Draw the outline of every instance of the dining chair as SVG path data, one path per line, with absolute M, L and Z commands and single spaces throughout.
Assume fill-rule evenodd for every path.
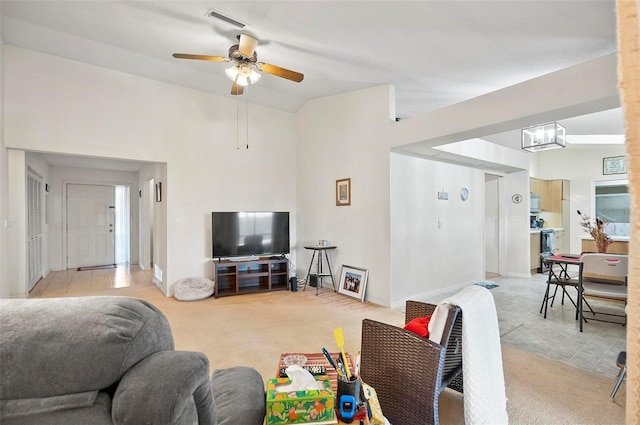
M 582 255 L 581 259 L 582 263 L 579 288 L 580 294 L 579 299 L 580 331 L 582 331 L 582 322 L 587 322 L 583 306 L 586 302 L 586 296 L 618 302 L 623 302 L 626 306 L 627 298 L 628 255 L 590 253 Z M 625 312 L 597 311 L 589 306 L 589 312 L 593 317 L 589 316 L 588 320 L 616 323 L 626 326 L 626 316 Z M 619 316 L 623 321 L 612 319 Z M 607 318 L 597 318 L 602 315 Z
M 626 361 L 626 351 L 621 351 L 618 355 L 616 362 L 617 365 L 620 369 L 619 373 L 618 373 L 616 382 L 610 396 L 613 399 L 626 375 L 627 370 Z
M 569 263 L 565 261 L 554 261 L 554 257 L 543 260 L 548 264 L 548 269 L 547 286 L 545 291 L 540 309 L 540 313 L 544 312 L 544 318 L 546 319 L 550 300 L 550 305 L 552 308 L 559 288 L 561 289 L 561 304 L 564 305 L 565 295 L 576 309 L 576 321 L 578 318 L 578 307 L 573 298 L 567 290 L 567 286 L 575 289 L 577 295 L 579 282 L 578 277 L 579 273 L 572 272 L 572 274 L 569 274 L 568 267 L 571 265 L 581 265 L 576 260 L 576 264 Z M 551 293 L 552 286 L 556 287 Z

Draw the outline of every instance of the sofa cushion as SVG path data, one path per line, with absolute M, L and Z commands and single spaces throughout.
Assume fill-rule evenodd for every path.
M 215 370 L 211 379 L 211 384 L 218 421 L 218 425 L 259 425 L 263 424 L 266 411 L 266 397 L 263 378 L 254 368 L 239 366 L 226 369 Z
M 164 351 L 152 354 L 130 369 L 119 383 L 113 398 L 112 417 L 114 424 L 121 425 L 155 424 L 160 425 L 178 425 L 198 423 L 202 425 L 216 425 L 216 412 L 210 382 L 208 358 L 202 353 L 182 351 Z M 150 396 L 157 401 L 149 403 Z
M 111 419 L 111 398 L 106 392 L 99 392 L 97 397 L 91 405 L 72 408 L 68 408 L 45 412 L 34 413 L 26 416 L 16 416 L 4 418 L 0 421 L 2 425 L 87 425 L 113 425 Z
M 83 297 L 79 298 L 45 299 L 13 299 L 0 301 L 0 324 L 1 328 L 0 347 L 0 398 L 4 400 L 13 399 L 49 397 L 60 395 L 78 393 L 106 388 L 117 382 L 127 370 L 151 353 L 174 348 L 170 327 L 165 317 L 157 308 L 145 301 L 126 297 Z
M 428 324 L 428 339 L 438 344 L 443 345 L 442 336 L 443 336 L 444 328 L 448 319 L 449 312 L 452 306 L 447 303 L 439 303 L 436 307 Z
M 8 418 L 54 412 L 55 411 L 75 408 L 92 406 L 98 395 L 98 390 L 80 393 L 38 398 L 28 398 L 5 400 L 0 400 L 0 422 Z

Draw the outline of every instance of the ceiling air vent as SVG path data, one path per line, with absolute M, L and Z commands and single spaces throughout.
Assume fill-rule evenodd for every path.
M 223 14 L 213 9 L 209 9 L 206 14 L 205 16 L 217 19 L 225 22 L 241 29 L 245 27 L 247 25 L 233 18 Z

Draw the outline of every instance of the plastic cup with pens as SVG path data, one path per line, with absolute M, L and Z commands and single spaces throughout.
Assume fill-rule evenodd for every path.
M 337 362 L 337 370 L 339 370 L 337 384 L 337 389 L 338 411 L 341 420 L 345 423 L 351 423 L 354 419 L 360 407 L 363 403 L 362 398 L 362 382 L 358 374 L 357 367 L 353 374 L 349 372 L 349 367 L 345 360 L 340 356 Z

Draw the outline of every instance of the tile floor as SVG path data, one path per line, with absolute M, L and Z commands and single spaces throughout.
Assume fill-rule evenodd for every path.
M 584 325 L 584 332 L 580 333 L 575 318 L 575 308 L 567 300 L 563 306 L 558 302 L 549 308 L 546 320 L 539 312 L 546 285 L 546 275 L 538 274 L 528 278 L 491 277 L 487 279 L 499 285 L 491 290 L 495 299 L 502 342 L 516 347 L 569 365 L 613 378 L 619 371 L 615 363 L 618 352 L 626 348 L 626 327 L 615 324 L 590 321 Z M 35 298 L 66 296 L 84 296 L 99 293 L 103 296 L 106 290 L 129 287 L 159 291 L 152 281 L 152 271 L 143 271 L 138 266 L 118 265 L 115 269 L 84 271 L 69 270 L 53 272 L 39 282 L 30 293 L 30 297 Z M 450 294 L 443 294 L 439 297 L 423 301 L 436 302 Z
M 579 324 L 575 317 L 575 307 L 566 298 L 564 305 L 560 304 L 560 295 L 552 308 L 549 304 L 546 320 L 539 312 L 546 287 L 547 274 L 537 274 L 529 278 L 494 277 L 486 280 L 500 285 L 491 290 L 495 300 L 502 343 L 558 361 L 574 367 L 614 378 L 620 372 L 615 362 L 619 352 L 626 349 L 626 327 L 618 324 L 590 321 L 584 324 L 583 333 L 579 332 Z M 589 303 L 597 310 L 612 310 L 623 311 L 623 306 L 590 299 Z M 437 302 L 449 294 L 446 294 L 426 301 Z M 577 291 L 567 288 L 569 294 L 577 299 Z
M 152 282 L 153 271 L 143 271 L 138 265 L 119 264 L 116 268 L 95 270 L 79 271 L 72 269 L 52 272 L 44 278 L 39 281 L 30 293 L 30 298 L 43 298 L 63 296 L 87 296 L 98 291 L 130 287 L 142 287 L 146 286 L 157 289 Z

